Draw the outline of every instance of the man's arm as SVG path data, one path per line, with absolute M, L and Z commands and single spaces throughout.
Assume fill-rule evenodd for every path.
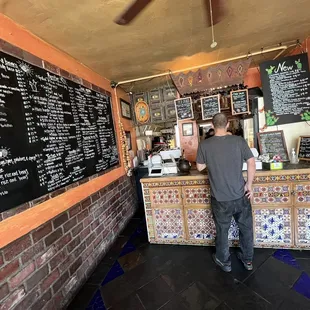
M 247 159 L 247 181 L 245 185 L 245 189 L 246 195 L 249 199 L 252 198 L 253 194 L 252 190 L 252 186 L 256 170 L 255 159 L 254 157 Z
M 205 170 L 204 169 L 208 166 L 206 164 L 202 164 L 196 163 L 197 169 L 199 171 Z

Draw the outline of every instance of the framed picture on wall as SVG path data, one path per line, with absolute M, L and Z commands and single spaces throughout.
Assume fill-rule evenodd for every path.
M 126 137 L 128 148 L 128 150 L 131 150 L 132 148 L 131 138 L 131 134 L 130 131 L 125 131 Z
M 131 114 L 130 104 L 122 99 L 120 99 L 121 114 L 123 118 L 130 119 L 130 120 L 132 119 Z
M 193 136 L 193 123 L 183 123 L 182 126 L 182 135 L 185 136 Z

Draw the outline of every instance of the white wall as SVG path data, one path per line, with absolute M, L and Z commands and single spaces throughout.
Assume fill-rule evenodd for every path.
M 259 118 L 259 126 L 260 132 L 283 130 L 289 156 L 292 148 L 297 148 L 297 145 L 299 136 L 308 135 L 310 135 L 310 123 L 304 122 L 294 123 L 275 126 L 272 126 L 265 128 L 266 121 L 265 123 L 264 101 L 263 98 L 259 98 L 258 100 Z

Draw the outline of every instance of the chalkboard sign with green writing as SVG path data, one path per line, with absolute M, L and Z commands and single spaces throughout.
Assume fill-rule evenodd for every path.
M 266 115 L 266 122 L 267 126 L 271 126 L 310 120 L 310 83 L 308 57 L 307 53 L 301 54 L 264 62 L 260 66 L 260 71 L 264 96 L 264 107 Z

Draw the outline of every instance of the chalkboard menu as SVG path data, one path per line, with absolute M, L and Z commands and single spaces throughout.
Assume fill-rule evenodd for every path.
M 4 53 L 0 52 L 0 212 L 48 193 L 119 164 L 117 145 L 111 107 L 110 97 L 105 94 L 97 92 Z
M 183 98 L 174 100 L 176 109 L 177 119 L 180 120 L 193 119 L 194 117 L 193 112 L 192 101 L 191 97 L 185 97 L 187 98 Z
M 260 65 L 260 69 L 264 96 L 264 101 L 266 117 L 266 122 L 267 126 L 270 126 L 310 120 L 310 98 L 309 69 L 307 54 L 301 54 L 265 62 Z
M 205 120 L 212 119 L 214 115 L 220 112 L 220 96 L 218 93 L 218 95 L 203 97 L 201 99 L 202 115 L 202 119 Z
M 231 103 L 232 115 L 245 114 L 249 113 L 249 109 L 248 90 L 246 89 L 241 90 L 231 91 Z
M 298 158 L 301 160 L 305 160 L 310 161 L 310 136 L 301 136 L 299 137 L 297 153 L 298 153 Z
M 271 160 L 275 155 L 280 155 L 283 161 L 289 161 L 289 159 L 286 144 L 284 137 L 283 131 L 269 131 L 271 132 L 258 133 L 258 138 L 260 150 L 260 155 L 264 155 L 268 154 Z

